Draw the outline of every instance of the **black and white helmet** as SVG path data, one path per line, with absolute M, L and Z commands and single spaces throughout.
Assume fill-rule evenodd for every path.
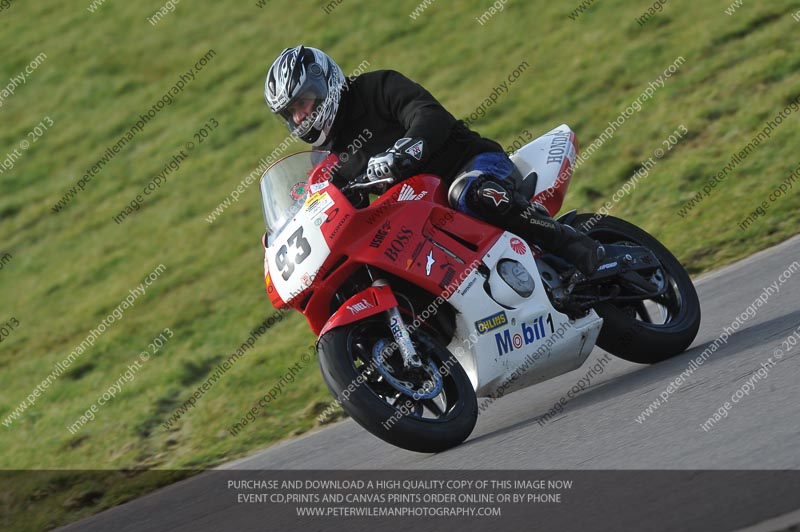
M 321 146 L 330 140 L 328 136 L 339 107 L 341 90 L 344 86 L 345 78 L 341 68 L 325 53 L 317 49 L 300 45 L 294 48 L 286 48 L 273 63 L 267 74 L 265 84 L 265 99 L 272 112 L 283 118 L 292 134 L 316 147 Z M 313 112 L 298 124 L 293 119 L 292 105 L 301 100 L 313 100 Z

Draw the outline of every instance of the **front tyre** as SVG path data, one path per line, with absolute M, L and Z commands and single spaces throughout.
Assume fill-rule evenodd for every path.
M 570 224 L 603 244 L 628 245 L 642 246 L 652 251 L 660 264 L 650 272 L 649 281 L 667 288 L 664 294 L 652 300 L 637 302 L 607 302 L 596 304 L 593 309 L 605 320 L 596 344 L 614 355 L 629 361 L 642 364 L 653 364 L 680 354 L 689 347 L 698 332 L 701 316 L 699 300 L 691 279 L 685 269 L 672 253 L 655 238 L 637 226 L 616 217 L 585 214 L 579 214 Z
M 399 350 L 394 346 L 393 338 L 385 319 L 377 316 L 331 330 L 321 337 L 318 344 L 318 353 L 323 379 L 346 413 L 372 434 L 393 445 L 412 451 L 429 453 L 440 452 L 460 444 L 470 435 L 476 423 L 478 411 L 476 396 L 469 379 L 461 366 L 448 350 L 433 338 L 418 330 L 411 333 L 412 340 L 423 363 L 423 368 L 405 368 Z

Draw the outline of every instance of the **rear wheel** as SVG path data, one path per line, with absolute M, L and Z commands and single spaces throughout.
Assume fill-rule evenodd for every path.
M 468 377 L 453 355 L 435 339 L 419 330 L 411 333 L 412 341 L 423 364 L 421 368 L 405 368 L 399 350 L 395 347 L 392 334 L 384 318 L 376 316 L 331 330 L 320 338 L 318 349 L 320 365 L 324 380 L 347 414 L 371 433 L 389 443 L 408 450 L 419 452 L 439 452 L 460 444 L 469 436 L 475 425 L 478 411 L 476 396 Z
M 597 217 L 591 214 L 580 214 L 571 222 L 575 228 L 581 230 L 603 244 L 643 246 L 652 251 L 659 261 L 659 265 L 648 272 L 640 272 L 652 283 L 666 289 L 663 294 L 651 300 L 636 302 L 602 302 L 593 307 L 604 321 L 597 343 L 601 348 L 623 359 L 642 364 L 652 364 L 680 354 L 693 342 L 699 328 L 701 315 L 699 300 L 694 286 L 686 270 L 667 248 L 655 238 L 640 228 L 621 219 L 610 216 Z M 589 230 L 581 226 L 591 219 L 595 219 L 587 224 Z

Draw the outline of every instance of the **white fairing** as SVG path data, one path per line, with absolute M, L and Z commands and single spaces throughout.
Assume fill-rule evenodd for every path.
M 447 300 L 458 310 L 456 335 L 448 347 L 464 368 L 479 396 L 498 396 L 554 377 L 580 367 L 592 351 L 604 321 L 593 311 L 578 320 L 571 320 L 553 307 L 543 287 L 538 267 L 529 246 L 513 234 L 505 232 L 482 260 L 490 272 L 487 279 L 476 269 Z M 577 156 L 575 135 L 567 125 L 563 124 L 519 149 L 510 157 L 525 178 L 534 170 L 538 175 L 534 196 L 557 186 L 559 176 L 569 177 Z M 532 293 L 519 293 L 504 280 L 498 270 L 503 258 L 517 261 L 536 283 Z
M 537 172 L 538 178 L 535 195 L 555 185 L 565 161 L 569 162 L 570 168 L 574 168 L 577 154 L 574 139 L 575 135 L 565 123 L 544 135 L 530 142 L 512 154 L 510 158 L 524 177 L 533 171 Z
M 538 268 L 530 248 L 511 233 L 505 232 L 482 260 L 491 272 L 487 280 L 476 269 L 447 300 L 458 310 L 456 335 L 448 347 L 464 368 L 479 396 L 502 394 L 548 379 L 579 367 L 586 359 L 594 346 L 603 321 L 593 310 L 583 318 L 573 321 L 553 308 L 543 288 Z M 533 292 L 526 297 L 497 290 L 502 285 L 508 285 L 499 277 L 498 262 L 504 258 L 519 262 L 530 274 L 536 284 Z
M 324 235 L 321 230 L 319 221 L 327 216 L 325 212 L 334 202 L 326 192 L 318 192 L 311 195 L 291 220 L 271 239 L 265 255 L 272 283 L 283 301 L 287 302 L 295 298 L 309 286 L 325 261 L 330 254 L 330 249 Z

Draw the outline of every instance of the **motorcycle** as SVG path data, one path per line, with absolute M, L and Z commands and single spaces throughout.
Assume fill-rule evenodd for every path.
M 683 352 L 695 338 L 700 322 L 700 307 L 695 289 L 684 267 L 657 239 L 634 225 L 613 216 L 568 212 L 557 218 L 604 244 L 608 255 L 595 274 L 585 277 L 570 263 L 511 233 L 449 208 L 445 183 L 436 175 L 422 173 L 394 185 L 389 181 L 370 182 L 364 175 L 339 188 L 328 180 L 339 159 L 328 152 L 304 151 L 284 158 L 267 169 L 260 182 L 266 232 L 264 236 L 266 289 L 274 307 L 299 310 L 317 336 L 317 351 L 323 379 L 345 412 L 369 432 L 395 446 L 418 452 L 439 452 L 462 443 L 471 434 L 478 416 L 477 397 L 494 398 L 580 368 L 596 344 L 615 356 L 641 364 L 653 364 Z M 577 139 L 568 126 L 562 125 L 517 150 L 510 157 L 525 178 L 526 194 L 556 216 L 568 188 L 577 152 Z M 355 208 L 349 196 L 377 191 L 383 194 L 365 208 Z

